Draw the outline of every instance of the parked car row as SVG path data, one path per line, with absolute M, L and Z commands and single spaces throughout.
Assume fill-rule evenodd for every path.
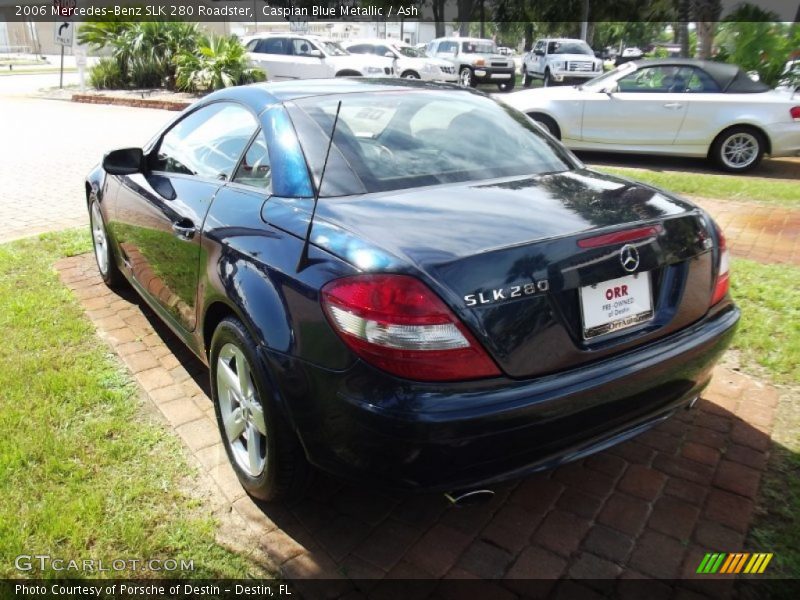
M 247 37 L 244 41 L 250 61 L 254 66 L 264 69 L 272 80 L 303 79 L 353 76 L 384 77 L 398 77 L 431 81 L 458 82 L 467 87 L 473 87 L 480 83 L 494 83 L 502 91 L 511 91 L 515 86 L 516 70 L 514 59 L 501 53 L 492 40 L 477 38 L 439 38 L 428 43 L 424 51 L 398 40 L 386 39 L 358 39 L 342 43 L 317 36 L 288 33 L 272 34 Z

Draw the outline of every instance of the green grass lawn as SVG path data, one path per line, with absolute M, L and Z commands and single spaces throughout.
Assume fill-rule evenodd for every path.
M 195 486 L 193 469 L 188 466 L 179 441 L 162 423 L 147 413 L 125 368 L 98 338 L 75 298 L 60 282 L 52 266 L 57 258 L 90 250 L 89 232 L 69 232 L 0 245 L 0 403 L 0 545 L 0 577 L 22 576 L 14 568 L 14 556 L 44 554 L 67 559 L 102 559 L 107 563 L 116 558 L 193 560 L 194 571 L 175 574 L 186 577 L 242 577 L 264 575 L 256 561 L 222 547 L 215 540 L 217 525 L 200 499 L 187 492 Z M 138 572 L 135 577 L 158 575 Z
M 800 384 L 800 285 L 800 268 L 787 265 L 765 265 L 750 260 L 734 259 L 732 266 L 732 295 L 742 311 L 742 317 L 733 345 L 741 354 L 743 365 L 758 365 L 766 369 L 774 382 L 785 384 Z
M 623 168 L 603 166 L 592 167 L 600 171 L 629 178 L 660 187 L 672 192 L 723 200 L 753 200 L 793 207 L 800 207 L 800 186 L 797 181 L 773 180 L 763 178 L 734 175 L 686 173 L 680 172 L 660 172 L 637 168 Z

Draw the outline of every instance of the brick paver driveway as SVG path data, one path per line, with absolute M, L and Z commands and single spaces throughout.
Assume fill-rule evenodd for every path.
M 328 578 L 324 590 L 334 596 L 380 584 L 381 579 L 412 578 L 423 581 L 415 594 L 432 592 L 440 579 L 477 578 L 493 580 L 490 597 L 510 598 L 545 592 L 560 575 L 584 580 L 595 587 L 600 579 L 660 578 L 669 579 L 693 576 L 705 552 L 746 550 L 744 541 L 771 446 L 770 431 L 779 396 L 773 388 L 727 368 L 718 368 L 713 382 L 695 408 L 618 447 L 554 471 L 496 488 L 496 497 L 482 506 L 452 509 L 441 495 L 392 495 L 364 486 L 347 485 L 322 476 L 307 499 L 297 504 L 259 506 L 244 494 L 227 462 L 216 428 L 205 369 L 131 292 L 113 293 L 100 282 L 92 254 L 61 260 L 57 266 L 63 280 L 82 301 L 90 317 L 194 455 L 199 465 L 213 477 L 227 501 L 247 520 L 282 573 L 302 590 L 310 578 Z M 707 581 L 687 579 L 676 584 L 702 590 Z M 312 589 L 309 597 L 316 597 L 321 588 Z
M 0 181 L 3 185 L 3 192 L 0 196 L 0 242 L 88 224 L 84 187 L 84 177 L 109 149 L 143 145 L 175 112 L 80 104 L 62 101 L 3 96 L 3 85 L 8 76 L 0 79 L 0 113 L 2 120 L 0 131 Z

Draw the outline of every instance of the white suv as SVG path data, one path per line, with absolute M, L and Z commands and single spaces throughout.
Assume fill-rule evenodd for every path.
M 556 38 L 538 40 L 531 51 L 526 54 L 521 68 L 525 87 L 529 87 L 534 77 L 542 79 L 545 87 L 549 86 L 555 83 L 581 83 L 600 75 L 603 71 L 603 61 L 596 57 L 590 46 L 585 41 L 578 39 Z
M 354 55 L 347 52 L 335 41 L 315 36 L 287 34 L 272 34 L 248 37 L 245 41 L 245 45 L 251 65 L 265 70 L 270 80 L 327 78 L 346 76 L 391 77 L 395 75 L 392 59 L 383 57 Z
M 513 60 L 498 53 L 494 41 L 489 39 L 452 37 L 435 39 L 428 44 L 426 54 L 430 56 L 449 60 L 458 70 L 460 83 L 465 86 L 473 87 L 480 83 L 495 83 L 501 91 L 511 91 L 515 84 L 515 66 Z
M 428 57 L 422 52 L 402 41 L 389 39 L 358 39 L 343 43 L 344 48 L 350 53 L 372 55 L 394 59 L 395 72 L 399 77 L 432 81 L 458 82 L 458 74 L 452 62 L 441 59 Z

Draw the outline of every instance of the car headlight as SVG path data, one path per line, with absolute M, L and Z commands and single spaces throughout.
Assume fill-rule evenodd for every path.
M 365 69 L 365 73 L 368 74 L 381 74 L 384 72 L 383 68 L 371 66 L 367 66 Z
M 563 61 L 556 61 L 551 64 L 553 70 L 564 70 L 565 68 L 565 62 Z

